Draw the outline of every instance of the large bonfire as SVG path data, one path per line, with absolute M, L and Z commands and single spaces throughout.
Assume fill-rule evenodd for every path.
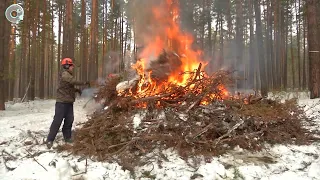
M 108 77 L 105 86 L 101 87 L 97 96 L 97 101 L 104 100 L 105 108 L 97 111 L 91 117 L 82 127 L 76 131 L 75 142 L 71 150 L 77 154 L 93 156 L 101 160 L 114 159 L 116 156 L 120 163 L 134 163 L 139 161 L 142 155 L 163 149 L 172 148 L 184 157 L 188 157 L 199 154 L 204 155 L 215 155 L 238 146 L 248 149 L 255 150 L 260 150 L 264 142 L 272 143 L 295 142 L 306 143 L 306 132 L 301 126 L 300 120 L 304 118 L 303 114 L 297 107 L 294 101 L 289 101 L 284 104 L 262 98 L 257 95 L 244 96 L 240 94 L 232 95 L 225 88 L 233 84 L 233 80 L 230 72 L 220 71 L 210 74 L 204 73 L 205 62 L 200 58 L 201 52 L 193 50 L 191 46 L 193 42 L 192 36 L 182 31 L 177 24 L 179 13 L 177 6 L 170 0 L 160 3 L 152 9 L 152 25 L 162 29 L 159 33 L 148 38 L 140 55 L 140 59 L 132 67 L 137 72 L 137 77 L 119 84 L 120 78 L 116 77 Z
M 121 88 L 117 89 L 118 93 L 127 97 L 142 98 L 154 96 L 155 97 L 163 96 L 166 91 L 167 96 L 160 98 L 162 100 L 170 98 L 176 99 L 183 94 L 190 92 L 196 95 L 203 93 L 205 88 L 210 84 L 212 84 L 212 79 L 203 71 L 207 62 L 199 58 L 203 52 L 193 50 L 191 47 L 193 43 L 193 37 L 189 34 L 182 31 L 178 25 L 179 10 L 173 0 L 166 0 L 165 2 L 159 3 L 157 7 L 153 7 L 151 11 L 152 15 L 152 21 L 155 22 L 157 28 L 161 27 L 161 31 L 148 38 L 145 47 L 139 55 L 140 59 L 132 67 L 139 75 L 136 82 L 130 84 L 128 88 Z M 212 100 L 218 98 L 224 98 L 228 93 L 225 88 L 225 83 L 231 83 L 226 81 L 227 82 L 216 82 L 215 86 L 217 91 L 208 90 L 201 100 L 199 104 L 207 104 L 209 100 Z M 185 91 L 177 91 L 177 88 L 181 88 Z M 159 106 L 161 101 L 157 101 Z M 177 103 L 181 103 L 184 101 L 180 101 Z

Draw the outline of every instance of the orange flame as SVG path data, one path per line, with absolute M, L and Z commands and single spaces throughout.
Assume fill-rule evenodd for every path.
M 177 6 L 173 0 L 166 0 L 162 6 L 157 7 L 153 7 L 152 12 L 154 23 L 158 23 L 160 27 L 164 28 L 165 32 L 160 33 L 154 37 L 148 37 L 152 38 L 143 50 L 141 54 L 142 59 L 132 66 L 138 73 L 140 75 L 141 79 L 138 84 L 137 94 L 146 95 L 146 92 L 152 93 L 150 95 L 156 94 L 169 84 L 174 84 L 180 86 L 186 85 L 189 78 L 191 78 L 192 74 L 184 73 L 182 72 L 191 72 L 195 71 L 199 67 L 199 63 L 206 64 L 201 60 L 199 58 L 200 52 L 195 51 L 191 49 L 191 44 L 193 43 L 193 39 L 191 35 L 182 31 L 179 26 L 177 22 L 179 18 L 179 10 Z M 150 62 L 148 58 L 153 57 L 158 57 L 162 53 L 164 49 L 173 51 L 182 56 L 181 58 L 182 64 L 179 69 L 173 72 L 169 75 L 168 79 L 160 84 L 156 84 L 150 77 L 151 71 L 146 72 L 147 67 Z
M 221 93 L 219 93 L 219 96 L 215 94 L 214 93 L 209 95 L 203 99 L 200 103 L 202 105 L 208 105 L 210 101 L 211 102 L 213 100 L 218 99 L 222 100 L 223 99 L 227 99 L 230 95 L 228 91 L 223 85 L 219 85 L 218 88 Z
M 201 70 L 203 70 L 207 63 L 204 62 L 200 57 L 202 53 L 201 51 L 196 51 L 191 48 L 193 41 L 192 35 L 182 31 L 179 26 L 177 21 L 179 20 L 179 9 L 177 5 L 177 0 L 166 0 L 159 6 L 152 8 L 152 22 L 157 23 L 157 27 L 165 30 L 160 32 L 152 37 L 148 37 L 148 41 L 145 45 L 140 55 L 142 58 L 135 64 L 131 67 L 136 70 L 140 77 L 140 79 L 137 85 L 137 89 L 134 94 L 132 92 L 126 95 L 138 98 L 149 96 L 155 96 L 159 93 L 170 88 L 169 84 L 179 86 L 186 86 L 190 78 L 194 78 L 195 74 L 190 72 L 194 72 L 198 69 L 200 62 L 202 65 Z M 152 57 L 158 57 L 165 50 L 169 50 L 177 53 L 181 61 L 181 65 L 172 72 L 171 72 L 166 80 L 159 82 L 154 81 L 151 77 L 152 70 L 147 70 Z M 224 87 L 220 87 L 224 95 L 227 95 L 227 91 Z M 206 99 L 217 99 L 214 94 Z M 206 104 L 205 99 L 201 104 Z M 194 89 L 191 85 L 189 88 Z

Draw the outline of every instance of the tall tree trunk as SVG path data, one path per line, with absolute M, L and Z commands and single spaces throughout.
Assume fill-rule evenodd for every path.
M 224 40 L 223 36 L 224 38 L 223 31 L 223 17 L 221 13 L 220 16 L 220 20 L 219 18 L 220 24 L 220 52 L 219 59 L 218 68 L 221 68 L 224 63 Z
M 236 68 L 238 76 L 242 79 L 244 79 L 244 66 L 242 66 L 243 64 L 243 30 L 243 13 L 242 0 L 236 0 L 236 48 L 237 46 L 236 51 Z M 238 81 L 237 86 L 238 89 L 243 87 L 242 85 L 244 84 L 243 80 L 239 80 L 241 81 Z
M 10 38 L 10 25 L 6 18 L 4 13 L 0 13 L 0 22 L 2 22 L 0 25 L 0 110 L 5 110 L 5 98 L 6 100 L 5 93 L 6 89 L 5 84 L 7 74 L 6 71 L 8 67 L 8 61 L 9 53 L 8 55 L 9 50 L 9 46 L 8 46 Z M 10 2 L 9 0 L 3 0 L 0 4 L 0 12 L 5 12 L 6 8 L 9 6 Z
M 29 0 L 25 0 L 25 2 L 24 11 L 25 11 L 24 18 L 26 20 L 22 21 L 22 26 L 21 49 L 20 71 L 19 76 L 20 76 L 19 85 L 20 85 L 19 92 L 19 97 L 21 97 L 22 98 L 25 92 L 25 88 L 27 87 L 27 83 L 29 82 L 28 72 L 29 72 L 27 61 L 28 61 L 28 52 L 30 44 L 30 32 L 29 28 L 30 22 L 29 12 L 30 6 L 30 2 Z
M 48 98 L 52 98 L 54 94 L 53 95 L 54 84 L 53 77 L 54 69 L 54 58 L 55 56 L 54 51 L 55 47 L 55 43 L 54 38 L 55 40 L 54 27 L 54 0 L 51 0 L 51 32 L 51 57 L 50 66 L 50 77 L 48 81 L 48 85 L 49 93 Z
M 32 55 L 30 60 L 29 60 L 30 78 L 31 78 L 30 83 L 30 89 L 29 100 L 33 101 L 35 99 L 36 91 L 36 84 L 35 80 L 36 72 L 36 66 L 39 65 L 35 62 L 37 62 L 37 53 L 38 49 L 37 42 L 37 30 L 39 19 L 39 4 L 37 3 L 35 3 L 35 12 L 34 10 L 33 15 L 32 34 Z
M 58 12 L 59 11 L 58 15 L 59 13 L 59 18 L 58 22 L 59 20 L 58 36 L 58 49 L 57 62 L 56 60 L 57 64 L 58 72 L 60 71 L 60 67 L 61 55 L 61 36 L 62 26 L 64 22 L 63 21 L 62 14 L 63 16 L 63 7 L 62 3 L 59 3 L 59 7 L 58 10 L 59 8 Z M 58 74 L 60 73 L 57 73 L 57 77 L 59 76 Z
M 268 91 L 265 68 L 264 50 L 263 45 L 262 25 L 261 20 L 260 1 L 261 0 L 254 0 L 255 17 L 256 21 L 256 29 L 257 39 L 258 49 L 257 49 L 259 60 L 260 79 L 261 83 L 261 95 L 265 97 L 266 95 L 267 97 L 267 91 Z
M 22 63 L 21 60 L 21 55 L 19 59 L 19 55 L 15 55 L 18 56 L 15 59 L 15 73 L 14 71 L 15 76 L 15 80 L 14 84 L 15 82 L 14 88 L 15 86 L 14 93 L 14 97 L 16 98 L 20 97 L 20 87 L 21 89 L 20 78 L 21 68 L 20 64 Z M 22 41 L 21 40 L 21 45 L 23 45 Z M 20 48 L 20 51 L 22 51 L 22 48 Z M 21 37 L 20 40 L 22 39 Z M 17 54 L 16 52 L 15 54 Z
M 206 14 L 207 12 L 207 16 L 206 19 L 207 17 L 208 29 L 208 53 L 209 57 L 212 57 L 213 56 L 212 41 L 212 21 L 211 8 L 211 4 L 212 4 L 211 0 L 207 0 L 207 9 Z
M 102 78 L 105 77 L 105 66 L 106 50 L 107 39 L 106 37 L 107 31 L 106 26 L 107 28 L 107 2 L 105 1 L 103 1 L 103 33 L 102 42 L 103 40 L 102 45 L 102 61 L 101 65 L 102 70 L 101 75 Z
M 46 19 L 47 13 L 47 9 L 46 0 L 42 2 L 43 4 L 42 13 L 42 33 L 41 31 L 42 37 L 42 43 L 41 48 L 42 46 L 41 53 L 41 58 L 39 62 L 41 67 L 40 66 L 39 89 L 40 93 L 39 97 L 40 99 L 44 99 L 44 97 L 45 85 L 44 87 L 45 81 L 45 62 L 47 61 L 46 52 L 47 48 L 46 39 L 46 25 L 47 17 Z
M 250 36 L 249 53 L 249 59 L 250 57 L 249 64 L 249 76 L 248 74 L 249 87 L 247 87 L 251 89 L 254 88 L 254 79 L 256 66 L 255 63 L 255 53 L 254 46 L 255 48 L 254 33 L 254 22 L 253 5 L 253 1 L 256 1 L 254 0 L 249 0 L 250 4 L 249 5 L 249 16 L 250 32 Z
M 275 49 L 274 54 L 274 62 L 275 68 L 274 66 L 276 76 L 274 76 L 275 78 L 274 80 L 276 89 L 279 90 L 280 90 L 281 86 L 281 67 L 280 69 L 281 63 L 281 37 L 280 33 L 281 29 L 280 22 L 280 2 L 277 0 L 273 0 L 272 2 L 274 10 L 274 30 L 275 28 L 274 37 L 275 41 L 274 45 Z
M 73 20 L 73 0 L 67 0 L 66 3 L 66 13 L 64 26 L 63 33 L 63 43 L 62 56 L 63 58 L 66 57 L 74 58 L 74 39 Z
M 91 59 L 90 67 L 91 65 L 90 72 L 90 76 L 91 74 L 90 80 L 94 80 L 97 79 L 98 75 L 97 76 L 98 70 L 97 62 L 98 60 L 98 32 L 97 34 L 98 28 L 98 4 L 97 0 L 92 0 L 92 10 L 91 23 L 91 27 L 90 44 L 90 61 Z
M 318 38 L 317 15 L 316 6 L 317 0 L 306 0 L 307 10 L 308 30 L 308 37 L 309 57 L 309 69 L 310 67 L 309 74 L 309 79 L 310 77 L 309 83 L 310 97 L 311 99 L 318 98 L 320 97 L 320 67 L 319 45 Z
M 285 91 L 287 88 L 288 79 L 287 72 L 287 64 L 288 54 L 287 56 L 288 48 L 288 34 L 289 29 L 288 16 L 288 6 L 287 8 L 288 3 L 286 2 L 285 1 L 285 5 L 281 5 L 281 14 L 283 14 L 281 17 L 281 24 L 282 28 L 281 37 L 282 37 L 281 46 L 282 54 L 281 52 L 282 64 L 282 69 L 283 87 Z
M 320 0 L 316 1 L 316 17 L 317 23 L 318 37 L 318 41 L 319 45 L 318 50 L 320 50 L 320 42 L 319 44 L 320 40 L 320 1 L 318 1 Z
M 81 80 L 83 81 L 87 81 L 87 76 L 88 72 L 87 67 L 87 35 L 86 18 L 87 20 L 86 11 L 86 2 L 85 0 L 81 0 L 81 5 L 82 3 L 81 10 L 81 26 L 80 24 L 81 31 L 81 35 L 80 52 L 81 72 Z
M 202 11 L 200 19 L 201 25 L 200 40 L 200 45 L 201 49 L 204 49 L 205 33 L 205 25 L 206 23 L 205 18 L 206 4 L 206 0 L 202 0 Z
M 13 100 L 14 96 L 15 89 L 19 89 L 16 87 L 15 86 L 15 79 L 20 78 L 15 75 L 16 69 L 16 64 L 15 51 L 16 43 L 15 38 L 16 38 L 15 34 L 16 30 L 15 26 L 12 26 L 11 28 L 11 32 L 9 46 L 10 47 L 9 50 L 9 84 L 8 93 L 9 97 L 8 97 L 10 101 Z
M 118 26 L 119 28 L 118 23 L 118 19 L 116 16 L 114 26 L 114 32 L 113 45 L 113 49 L 114 51 L 118 51 L 117 47 L 118 41 Z
M 26 64 L 26 69 L 28 69 L 25 74 L 26 78 L 25 91 L 27 94 L 26 98 L 29 98 L 30 100 L 30 90 L 31 82 L 32 70 L 30 66 L 32 51 L 32 33 L 30 30 L 28 33 L 28 50 Z M 32 17 L 31 10 L 30 13 L 29 25 L 32 26 L 32 20 L 31 22 Z M 29 5 L 30 10 L 31 9 L 31 5 Z M 28 28 L 27 29 L 28 31 Z
M 115 16 L 114 5 L 113 0 L 111 2 L 111 17 L 110 19 L 112 28 L 111 26 L 111 35 L 110 40 L 111 38 L 110 47 L 111 51 L 115 51 L 115 45 L 114 41 L 115 37 L 115 25 L 116 27 Z
M 121 27 L 120 32 L 120 54 L 121 58 L 120 56 L 121 61 L 120 66 L 120 72 L 123 72 L 124 70 L 124 52 L 123 52 L 124 50 L 123 45 L 124 47 L 123 43 L 124 35 L 124 15 L 122 11 L 121 13 L 121 19 L 120 24 L 121 22 L 120 27 Z
M 307 72 L 306 63 L 307 65 L 306 60 L 306 48 L 307 50 L 306 45 L 307 45 L 306 40 L 306 31 L 307 21 L 307 17 L 304 17 L 303 20 L 303 66 L 302 70 L 303 68 L 302 77 L 302 85 L 303 89 L 308 89 L 307 86 L 307 75 L 306 70 Z
M 220 62 L 219 58 L 215 58 L 219 56 L 216 55 L 217 47 L 216 49 L 217 41 L 217 37 L 219 26 L 220 21 L 219 20 L 219 14 L 218 14 L 216 19 L 215 32 L 214 30 L 213 40 L 212 55 L 212 56 L 214 60 L 211 65 L 211 70 L 213 71 L 219 68 L 220 68 L 218 64 Z M 218 60 L 218 62 L 215 61 Z
M 227 4 L 226 7 L 227 8 L 226 11 L 227 27 L 228 28 L 227 35 L 227 41 L 230 41 L 232 38 L 233 27 L 232 22 L 231 10 L 232 8 L 231 0 L 225 0 Z
M 16 42 L 16 38 L 15 33 L 16 35 L 16 30 L 15 26 L 12 26 L 11 29 L 10 41 L 9 46 L 10 47 L 9 54 L 9 86 L 8 90 L 9 100 L 13 100 L 16 91 L 14 90 L 19 88 L 17 87 L 19 86 L 15 86 L 15 79 L 19 79 L 19 78 L 16 74 L 16 60 L 15 56 Z M 16 0 L 13 0 L 14 5 L 15 4 L 17 3 Z
M 131 67 L 130 66 L 130 60 L 126 58 L 127 49 L 128 43 L 127 44 L 128 40 L 129 36 L 130 38 L 129 32 L 130 34 L 130 27 L 129 23 L 127 23 L 126 28 L 125 40 L 123 41 L 125 41 L 124 48 L 124 57 L 127 62 L 126 61 L 127 65 L 127 68 Z
M 103 56 L 102 66 L 103 68 L 103 77 L 107 76 L 106 75 L 106 59 L 107 59 L 106 55 L 108 51 L 108 30 L 107 32 L 108 26 L 108 4 L 106 1 L 105 8 L 105 13 L 106 11 L 105 15 L 104 30 L 104 41 L 105 45 L 103 51 L 105 55 L 106 56 Z
M 14 97 L 15 98 L 19 97 L 19 92 L 20 84 L 19 86 L 20 74 L 20 69 L 18 65 L 20 64 L 20 60 L 17 58 L 16 57 L 16 28 L 13 26 L 11 30 L 11 35 L 12 33 L 11 40 L 11 46 L 13 49 L 14 50 L 11 58 L 13 59 L 13 63 L 12 68 L 13 78 L 11 84 L 12 89 L 10 91 L 12 94 L 12 101 Z M 14 0 L 13 3 L 15 4 L 17 3 L 16 0 Z
M 272 89 L 274 84 L 274 71 L 273 66 L 274 68 L 273 50 L 273 41 L 272 37 L 273 37 L 272 15 L 271 0 L 267 0 L 267 16 L 266 37 L 266 47 L 267 65 L 267 71 L 268 83 L 269 89 Z
M 297 28 L 296 26 L 297 30 L 297 44 L 298 50 L 297 55 L 298 67 L 298 86 L 300 90 L 302 89 L 301 84 L 301 54 L 300 50 L 301 52 L 301 47 L 300 47 L 301 45 L 300 40 L 301 42 L 300 31 L 301 33 L 300 26 L 301 20 L 300 13 L 301 7 L 300 0 L 298 0 L 298 9 L 297 7 L 295 8 L 296 10 Z M 295 6 L 297 6 L 297 4 L 295 1 Z
M 194 17 L 194 7 L 195 1 L 193 0 L 180 0 L 181 13 L 181 17 L 180 17 L 183 29 L 187 29 L 193 36 L 195 35 L 195 31 L 196 27 L 195 26 L 195 22 L 193 21 Z
M 295 57 L 294 53 L 293 42 L 293 26 L 292 28 L 293 24 L 291 27 L 291 62 L 292 66 L 291 64 L 292 70 L 292 87 L 294 90 L 296 86 L 295 81 L 296 80 L 295 75 L 295 60 L 294 55 Z

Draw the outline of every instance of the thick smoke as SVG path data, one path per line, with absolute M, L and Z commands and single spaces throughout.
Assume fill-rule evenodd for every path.
M 130 15 L 134 21 L 134 25 L 135 37 L 136 43 L 139 49 L 138 56 L 143 56 L 144 47 L 147 47 L 151 43 L 155 42 L 159 37 L 164 43 L 167 36 L 166 29 L 170 27 L 170 22 L 167 20 L 170 20 L 170 10 L 166 2 L 161 0 L 137 0 L 133 2 L 135 3 L 131 3 L 130 10 Z M 162 49 L 157 49 L 154 46 L 153 53 L 148 54 L 154 57 L 147 57 L 150 59 L 154 59 L 156 54 Z
M 104 60 L 105 64 L 105 71 L 103 72 L 107 73 L 102 76 L 105 77 L 106 75 L 119 73 L 121 59 L 120 54 L 120 52 L 116 52 L 112 51 L 110 52 L 108 52 L 105 56 L 103 60 Z
M 173 14 L 170 15 L 171 7 L 166 3 L 171 0 L 136 0 L 134 1 L 130 1 L 129 11 L 129 15 L 133 21 L 135 34 L 136 43 L 138 47 L 138 58 L 146 58 L 153 61 L 162 49 L 158 49 L 154 46 L 153 53 L 148 52 L 146 57 L 144 52 L 147 46 L 154 42 L 159 38 L 165 42 L 167 35 L 166 29 L 172 27 L 169 21 Z M 238 47 L 234 39 L 224 39 L 223 54 L 220 53 L 219 35 L 217 38 L 214 52 L 205 46 L 204 49 L 200 49 L 200 45 L 199 42 L 194 42 L 192 48 L 204 52 L 202 60 L 205 60 L 209 62 L 206 67 L 206 71 L 210 73 L 221 69 L 235 71 L 235 76 L 240 77 L 237 83 L 237 88 L 244 88 L 253 87 L 252 81 L 247 80 L 248 74 L 244 72 L 253 71 L 252 69 L 249 70 L 245 67 L 251 67 L 247 65 L 249 57 L 246 54 L 244 48 L 242 62 L 239 62 L 237 56 Z M 181 29 L 196 38 L 197 36 L 196 29 L 197 31 L 197 26 L 194 22 L 195 13 L 193 10 L 193 6 L 199 1 L 191 0 L 180 0 L 179 6 L 180 21 L 179 23 Z M 216 21 L 213 16 L 212 28 L 214 28 Z M 226 21 L 223 26 L 227 26 Z

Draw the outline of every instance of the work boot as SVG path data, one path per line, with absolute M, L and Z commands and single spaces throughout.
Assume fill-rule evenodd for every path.
M 53 142 L 51 141 L 46 141 L 46 143 L 45 143 L 48 149 L 51 149 L 53 145 Z
M 72 139 L 65 139 L 65 143 L 71 143 L 69 144 L 73 143 L 73 140 Z

